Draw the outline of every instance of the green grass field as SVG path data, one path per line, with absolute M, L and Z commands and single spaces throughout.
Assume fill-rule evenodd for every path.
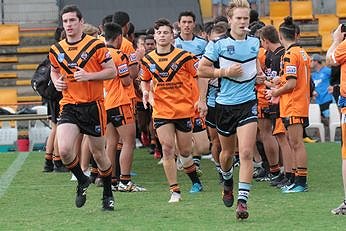
M 75 190 L 75 183 L 70 181 L 70 173 L 41 173 L 44 153 L 35 152 L 30 154 L 7 189 L 0 188 L 4 192 L 0 200 L 0 230 L 161 230 L 240 230 L 244 231 L 253 230 L 346 230 L 346 216 L 335 216 L 330 213 L 330 209 L 338 205 L 343 198 L 340 149 L 340 144 L 325 143 L 327 144 L 311 144 L 306 146 L 308 151 L 309 159 L 309 192 L 305 193 L 284 195 L 277 189 L 271 187 L 265 182 L 254 182 L 250 197 L 249 205 L 250 217 L 245 221 L 236 221 L 235 216 L 235 208 L 225 208 L 221 199 L 221 188 L 212 162 L 208 160 L 202 160 L 204 192 L 197 195 L 189 195 L 190 183 L 187 177 L 183 173 L 179 173 L 179 180 L 181 184 L 183 200 L 176 204 L 168 204 L 169 195 L 168 188 L 163 170 L 145 149 L 136 150 L 133 169 L 138 175 L 133 178 L 135 182 L 147 188 L 149 192 L 137 193 L 115 193 L 116 201 L 116 210 L 112 212 L 101 212 L 101 189 L 92 185 L 88 191 L 88 199 L 86 205 L 79 209 L 74 206 Z M 0 154 L 0 179 L 18 155 L 24 155 L 15 153 Z M 237 168 L 235 178 L 237 180 Z

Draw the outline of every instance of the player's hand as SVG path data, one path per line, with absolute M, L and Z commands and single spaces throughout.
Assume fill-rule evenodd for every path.
M 258 72 L 256 78 L 256 83 L 259 84 L 263 84 L 266 79 L 266 75 L 262 72 Z
M 143 90 L 143 95 L 142 99 L 144 107 L 144 109 L 147 109 L 148 108 L 149 96 L 149 92 L 145 90 Z
M 55 82 L 53 81 L 55 87 L 57 91 L 62 91 L 66 89 L 67 87 L 67 85 L 65 81 L 64 80 L 64 79 L 66 75 L 60 75 L 60 76 Z
M 76 66 L 75 68 L 78 70 L 75 72 L 74 71 L 74 76 L 75 80 L 79 82 L 82 81 L 87 81 L 91 80 L 89 78 L 89 73 L 80 67 Z
M 206 117 L 208 110 L 205 100 L 199 100 L 195 106 L 197 106 L 197 110 L 199 111 L 200 117 Z
M 242 75 L 243 74 L 243 70 L 242 69 L 241 64 L 237 63 L 235 64 L 233 64 L 227 68 L 225 68 L 225 76 L 228 77 L 238 77 Z

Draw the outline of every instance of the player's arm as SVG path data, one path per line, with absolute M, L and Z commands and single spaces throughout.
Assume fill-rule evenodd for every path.
M 51 66 L 51 70 L 50 75 L 54 85 L 57 91 L 62 91 L 66 89 L 67 87 L 67 85 L 64 79 L 65 76 L 60 74 L 58 69 L 57 69 L 53 66 Z
M 110 61 L 104 62 L 100 65 L 102 66 L 102 70 L 98 72 L 88 72 L 82 68 L 76 66 L 77 71 L 75 72 L 74 73 L 74 77 L 76 80 L 77 81 L 86 81 L 101 80 L 105 80 L 114 78 L 117 74 L 117 71 L 115 67 L 114 63 L 111 58 L 111 60 Z
M 341 32 L 341 30 L 342 24 L 340 24 L 333 34 L 333 42 L 329 49 L 328 50 L 326 56 L 326 61 L 327 65 L 337 66 L 340 65 L 336 59 L 335 56 L 335 52 L 340 43 L 344 40 L 344 37 L 346 34 L 345 32 Z
M 226 68 L 215 68 L 212 61 L 210 60 L 205 57 L 203 57 L 200 61 L 198 71 L 197 73 L 199 77 L 204 78 L 213 78 L 232 77 L 236 77 L 241 76 L 243 72 L 242 69 L 241 65 L 239 63 L 233 64 L 230 66 Z
M 296 85 L 296 81 L 297 82 L 295 78 L 289 78 L 286 83 L 282 86 L 276 89 L 272 89 L 271 91 L 271 95 L 274 97 L 275 97 L 288 93 L 292 92 Z

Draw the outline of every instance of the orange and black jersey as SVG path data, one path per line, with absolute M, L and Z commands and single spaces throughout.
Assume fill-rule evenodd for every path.
M 112 59 L 110 54 L 104 43 L 100 40 L 88 35 L 83 34 L 81 40 L 74 43 L 70 43 L 65 39 L 51 46 L 49 54 L 49 58 L 52 66 L 62 75 L 65 76 L 64 79 L 67 84 L 67 89 L 63 91 L 63 98 L 60 102 L 60 105 L 85 103 L 103 99 L 103 80 L 87 81 L 77 82 L 74 78 L 74 72 L 77 72 L 76 66 L 82 68 L 87 72 L 98 72 L 103 69 L 101 64 L 109 61 Z
M 105 100 L 105 106 L 106 110 L 127 104 L 131 104 L 131 101 L 124 87 L 121 82 L 121 78 L 123 78 L 127 76 L 129 76 L 128 61 L 128 60 L 127 56 L 120 51 L 111 46 L 107 46 L 117 69 L 117 75 L 114 79 L 106 80 L 104 82 L 105 89 L 106 93 Z
M 308 117 L 308 112 L 310 100 L 310 59 L 308 55 L 305 50 L 296 44 L 292 44 L 286 51 L 281 60 L 281 68 L 280 75 L 281 85 L 285 84 L 289 79 L 296 79 L 296 86 L 291 92 L 284 94 L 280 96 L 280 117 Z
M 170 53 L 164 54 L 158 54 L 155 49 L 143 57 L 140 74 L 142 81 L 148 81 L 153 80 L 153 96 L 154 100 L 153 113 L 153 118 L 170 119 L 179 119 L 193 117 L 194 111 L 193 82 L 196 81 L 197 73 L 198 58 L 191 53 L 174 47 L 172 45 Z

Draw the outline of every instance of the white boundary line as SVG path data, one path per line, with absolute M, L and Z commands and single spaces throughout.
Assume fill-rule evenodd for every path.
M 29 152 L 24 152 L 22 153 L 18 153 L 18 156 L 7 170 L 6 172 L 1 175 L 0 182 L 0 199 L 4 195 L 17 173 L 21 168 L 29 154 Z

